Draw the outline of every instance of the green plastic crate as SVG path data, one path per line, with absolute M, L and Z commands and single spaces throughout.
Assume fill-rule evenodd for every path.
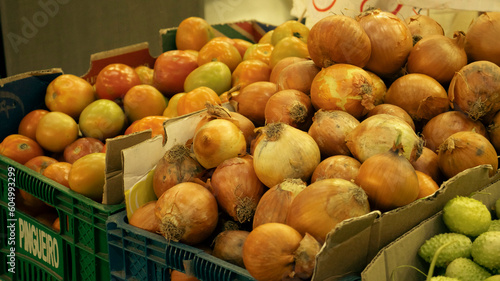
M 110 215 L 125 209 L 124 204 L 114 205 L 105 205 L 98 203 L 59 184 L 4 156 L 0 156 L 0 185 L 2 224 L 2 233 L 4 234 L 0 240 L 0 280 L 109 280 L 109 258 L 106 231 L 106 221 Z M 16 244 L 15 275 L 8 271 L 11 267 L 7 265 L 8 256 L 10 252 L 9 237 L 8 220 L 11 216 L 8 203 L 11 197 L 8 193 L 9 183 L 15 180 L 15 188 L 24 190 L 47 203 L 55 207 L 60 219 L 60 233 L 42 224 L 38 220 L 19 210 L 15 209 L 15 240 Z M 35 247 L 45 249 L 41 254 Z

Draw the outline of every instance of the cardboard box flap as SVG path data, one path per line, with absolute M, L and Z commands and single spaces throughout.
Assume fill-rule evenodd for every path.
M 9 135 L 17 133 L 19 124 L 24 116 L 35 109 L 42 108 L 46 108 L 45 103 L 45 97 L 46 89 L 50 82 L 63 73 L 61 69 L 57 68 L 29 72 L 16 75 L 6 78 L 0 79 L 0 121 L 0 142 Z
M 123 180 L 124 172 L 122 160 L 122 155 L 121 151 L 151 138 L 151 130 L 148 130 L 124 136 L 122 136 L 106 140 L 106 176 L 102 204 L 106 204 L 110 205 L 123 203 L 124 199 L 124 184 Z M 142 162 L 141 160 L 136 162 Z
M 148 41 L 136 44 L 114 49 L 92 54 L 90 58 L 90 66 L 88 72 L 81 77 L 94 85 L 98 73 L 106 66 L 112 63 L 122 63 L 134 67 L 142 65 L 148 66 L 152 68 L 154 67 L 155 58 L 150 53 Z

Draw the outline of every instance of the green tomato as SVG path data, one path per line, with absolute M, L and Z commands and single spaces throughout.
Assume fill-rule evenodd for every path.
M 125 114 L 119 105 L 113 101 L 105 99 L 98 99 L 87 106 L 82 112 L 79 118 L 79 126 L 84 136 L 91 137 L 103 140 L 117 136 L 122 130 L 126 124 L 127 119 Z
M 210 88 L 216 92 L 219 95 L 227 91 L 231 88 L 231 72 L 228 66 L 221 62 L 217 61 L 213 61 L 202 65 L 192 71 L 186 78 L 184 84 L 184 90 L 186 93 L 196 88 L 203 86 Z

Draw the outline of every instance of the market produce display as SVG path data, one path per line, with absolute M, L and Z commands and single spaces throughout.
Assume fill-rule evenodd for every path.
M 212 26 L 200 18 L 186 18 L 176 30 L 177 49 L 164 52 L 156 59 L 154 67 L 111 64 L 103 68 L 93 84 L 75 75 L 63 74 L 52 81 L 46 90 L 45 107 L 28 113 L 20 123 L 18 133 L 6 137 L 0 144 L 0 153 L 97 202 L 102 202 L 106 165 L 106 140 L 151 129 L 151 137 L 161 136 L 166 140 L 164 121 L 202 112 L 203 116 L 190 140 L 169 149 L 149 173 L 151 179 L 146 186 L 156 198 L 135 210 L 128 220 L 131 225 L 161 235 L 166 239 L 201 248 L 217 257 L 246 269 L 257 280 L 311 280 L 315 259 L 330 232 L 342 221 L 367 214 L 371 211 L 390 211 L 434 194 L 443 182 L 468 169 L 481 165 L 491 165 L 491 176 L 497 173 L 500 147 L 500 70 L 494 34 L 484 38 L 477 35 L 486 23 L 500 27 L 499 13 L 482 13 L 467 31 L 457 31 L 452 38 L 445 37 L 438 22 L 424 16 L 416 16 L 404 21 L 391 13 L 373 9 L 354 17 L 331 15 L 321 20 L 310 29 L 298 21 L 287 21 L 265 34 L 257 43 L 216 36 Z M 458 198 L 444 208 L 445 221 L 453 233 L 436 236 L 423 245 L 419 255 L 434 266 L 446 269 L 446 276 L 458 277 L 466 266 L 486 277 L 500 272 L 500 254 L 491 249 L 500 249 L 498 231 L 488 231 L 488 227 L 473 227 L 472 233 L 453 223 L 464 220 L 462 214 L 447 216 Z M 59 219 L 49 205 L 25 192 L 21 192 L 20 208 L 30 214 L 48 213 L 54 215 L 43 218 L 47 225 L 55 228 Z M 172 270 L 171 281 L 175 278 L 183 273 Z M 450 248 L 438 248 L 453 240 Z M 482 222 L 475 217 L 467 221 Z

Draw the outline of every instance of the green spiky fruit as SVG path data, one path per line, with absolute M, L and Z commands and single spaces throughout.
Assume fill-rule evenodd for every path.
M 435 276 L 430 279 L 430 281 L 460 281 L 459 279 L 451 277 L 441 276 Z
M 445 275 L 449 277 L 453 277 L 458 279 L 462 281 L 482 281 L 486 278 L 490 277 L 491 275 L 487 270 L 476 263 L 470 259 L 466 258 L 457 258 L 448 265 L 446 269 Z
M 500 231 L 500 219 L 495 219 L 497 220 L 492 220 L 492 221 L 488 230 L 489 231 Z
M 486 206 L 480 201 L 469 197 L 457 196 L 446 203 L 443 209 L 443 221 L 450 231 L 463 234 L 471 237 L 475 237 L 488 230 L 491 223 L 491 214 Z
M 491 276 L 483 280 L 484 281 L 500 281 L 500 275 L 495 275 Z
M 457 258 L 461 257 L 470 258 L 472 242 L 470 238 L 462 234 L 456 233 L 442 233 L 434 236 L 425 241 L 419 249 L 418 255 L 430 264 L 436 251 L 442 246 L 448 243 L 454 242 L 444 247 L 441 252 L 437 258 L 435 266 L 440 267 L 445 267 L 452 261 Z
M 500 269 L 500 231 L 489 231 L 483 233 L 476 238 L 472 244 L 471 249 L 471 255 L 474 261 L 478 264 L 494 272 L 498 272 Z

